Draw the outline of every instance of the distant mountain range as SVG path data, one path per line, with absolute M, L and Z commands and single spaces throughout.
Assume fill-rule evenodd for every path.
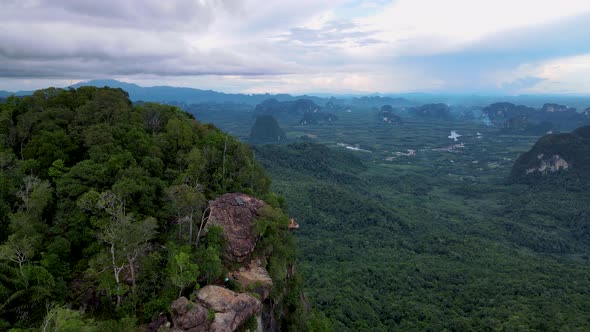
M 161 102 L 177 102 L 187 104 L 210 103 L 229 103 L 257 105 L 269 99 L 274 99 L 281 102 L 288 101 L 296 101 L 302 99 L 309 100 L 319 104 L 324 104 L 330 101 L 345 101 L 348 103 L 365 106 L 370 106 L 384 104 L 391 104 L 399 106 L 408 106 L 416 104 L 404 98 L 379 96 L 339 97 L 323 97 L 304 95 L 295 96 L 288 94 L 231 94 L 219 92 L 211 90 L 204 90 L 192 88 L 164 86 L 144 87 L 135 84 L 117 81 L 118 80 L 94 80 L 87 82 L 82 82 L 71 86 L 77 88 L 81 86 L 91 86 L 120 88 L 128 92 L 132 101 Z
M 418 106 L 422 104 L 428 104 L 443 103 L 449 105 L 479 106 L 483 107 L 498 101 L 522 104 L 527 106 L 539 108 L 546 103 L 558 103 L 583 110 L 590 105 L 590 96 L 566 95 L 541 95 L 493 96 L 456 94 L 422 93 L 381 94 L 355 95 L 309 95 L 295 96 L 288 94 L 237 94 L 225 93 L 216 91 L 182 87 L 162 86 L 145 87 L 135 84 L 109 79 L 104 80 L 93 80 L 72 85 L 71 87 L 90 86 L 120 88 L 128 92 L 132 101 L 160 102 L 186 104 L 215 103 L 230 103 L 255 105 L 272 98 L 281 101 L 294 101 L 300 99 L 307 99 L 323 106 L 329 102 L 362 107 L 380 107 L 387 104 L 398 107 Z M 0 91 L 0 98 L 14 94 L 18 96 L 29 95 L 34 91 L 17 91 L 16 93 L 4 91 Z
M 31 95 L 34 92 L 32 91 L 22 91 L 12 92 L 4 91 L 0 91 L 0 98 L 6 98 L 12 95 L 21 96 Z
M 211 103 L 238 103 L 255 105 L 267 99 L 272 98 L 283 100 L 294 100 L 300 98 L 285 94 L 274 95 L 266 94 L 228 94 L 211 90 L 204 90 L 191 88 L 164 86 L 143 87 L 135 84 L 117 81 L 118 80 L 94 80 L 92 81 L 79 83 L 71 86 L 77 88 L 81 86 L 94 86 L 101 87 L 106 86 L 116 88 L 120 88 L 128 92 L 132 101 L 161 102 L 168 102 L 175 101 L 189 104 L 206 102 Z M 308 99 L 320 99 L 317 97 L 304 96 Z
M 120 88 L 128 92 L 129 96 L 132 101 L 158 102 L 176 102 L 188 104 L 209 103 L 234 103 L 256 105 L 267 99 L 272 98 L 283 101 L 290 101 L 302 98 L 318 101 L 323 100 L 323 98 L 312 96 L 292 96 L 288 94 L 230 94 L 209 90 L 204 90 L 192 88 L 164 86 L 143 87 L 136 84 L 118 81 L 109 79 L 110 80 L 93 80 L 86 82 L 82 82 L 69 86 L 73 88 L 78 88 L 82 86 L 88 86 Z M 14 92 L 0 91 L 0 98 L 12 95 L 22 96 L 32 94 L 34 91 L 20 91 Z

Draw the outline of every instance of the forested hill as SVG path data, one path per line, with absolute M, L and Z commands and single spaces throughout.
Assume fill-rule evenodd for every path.
M 571 133 L 555 134 L 549 134 L 544 136 L 527 152 L 521 155 L 515 163 L 509 180 L 516 183 L 522 183 L 536 185 L 549 185 L 554 188 L 560 187 L 578 191 L 585 191 L 589 189 L 588 184 L 590 177 L 590 126 L 582 126 Z
M 260 221 L 251 219 L 256 247 L 249 257 L 257 260 L 260 269 L 267 268 L 274 284 L 259 296 L 255 288 L 235 296 L 253 304 L 254 309 L 272 302 L 273 308 L 265 311 L 265 317 L 277 326 L 300 328 L 312 323 L 301 306 L 300 279 L 292 273 L 294 258 L 291 236 L 287 230 L 288 219 L 281 211 L 285 202 L 269 191 L 270 180 L 247 147 L 211 125 L 203 125 L 178 108 L 157 104 L 132 105 L 125 91 L 111 88 L 82 87 L 76 90 L 46 89 L 24 98 L 10 97 L 0 104 L 0 312 L 0 330 L 37 328 L 42 325 L 56 331 L 123 331 L 146 325 L 155 319 L 162 324 L 166 321 L 204 328 L 225 322 L 216 305 L 204 306 L 191 303 L 206 296 L 199 288 L 210 297 L 215 284 L 222 284 L 227 273 L 240 266 L 227 261 L 223 252 L 228 230 L 214 225 L 201 230 L 208 203 L 228 192 L 240 192 L 234 201 L 256 201 Z M 247 291 L 235 283 L 228 286 L 235 292 Z M 185 305 L 171 309 L 170 304 L 177 299 Z M 241 318 L 252 321 L 251 310 Z M 185 315 L 185 320 L 174 320 L 173 315 Z M 234 293 L 225 289 L 223 294 Z M 189 305 L 195 309 L 187 312 Z

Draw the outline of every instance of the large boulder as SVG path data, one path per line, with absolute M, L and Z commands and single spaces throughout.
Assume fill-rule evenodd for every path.
M 222 235 L 226 241 L 224 253 L 224 259 L 234 262 L 244 262 L 253 251 L 257 241 L 257 237 L 253 232 L 252 227 L 252 223 L 258 215 L 258 210 L 266 204 L 263 201 L 249 195 L 238 193 L 231 193 L 223 195 L 209 203 L 210 213 L 207 227 L 214 225 L 220 225 L 223 229 Z
M 190 332 L 205 331 L 209 330 L 208 310 L 198 304 L 194 304 L 184 297 L 181 297 L 173 302 L 171 306 L 173 315 L 173 322 L 175 331 L 188 331 Z
M 261 310 L 263 305 L 259 300 L 249 295 L 241 293 L 237 293 L 222 287 L 212 285 L 208 285 L 198 291 L 197 298 L 202 305 L 207 308 L 215 311 L 215 317 L 211 323 L 210 328 L 210 332 L 229 332 L 234 331 L 251 317 L 256 314 Z
M 260 295 L 260 299 L 263 301 L 269 296 L 273 285 L 273 283 L 268 271 L 264 267 L 260 259 L 255 259 L 248 264 L 243 266 L 236 271 L 232 273 L 233 278 L 237 281 L 244 290 L 252 291 Z

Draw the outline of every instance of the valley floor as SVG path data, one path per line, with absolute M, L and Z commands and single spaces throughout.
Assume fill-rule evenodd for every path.
M 260 146 L 255 149 L 257 157 L 273 177 L 273 189 L 286 197 L 292 214 L 301 226 L 298 237 L 301 265 L 306 277 L 308 295 L 315 305 L 331 319 L 337 331 L 356 330 L 386 331 L 393 330 L 467 331 L 480 330 L 586 330 L 590 328 L 590 269 L 587 225 L 589 212 L 583 202 L 590 201 L 589 194 L 569 191 L 540 191 L 524 186 L 507 184 L 506 179 L 516 158 L 531 147 L 539 137 L 501 135 L 497 130 L 476 122 L 409 119 L 401 126 L 379 124 L 370 114 L 342 114 L 340 121 L 325 126 L 305 126 L 281 124 L 290 139 L 306 142 L 290 146 Z M 451 136 L 451 130 L 461 135 L 456 142 Z M 234 134 L 246 136 L 234 127 Z

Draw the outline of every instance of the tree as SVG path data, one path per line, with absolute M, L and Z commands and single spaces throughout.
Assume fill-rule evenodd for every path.
M 8 260 L 18 265 L 21 276 L 25 279 L 23 268 L 25 263 L 30 260 L 34 253 L 34 249 L 29 238 L 27 236 L 23 237 L 19 237 L 16 233 L 9 236 L 9 237 L 7 242 L 0 246 L 0 259 Z
M 205 281 L 208 283 L 221 277 L 223 273 L 223 267 L 221 259 L 222 249 L 223 251 L 224 240 L 222 234 L 223 230 L 222 226 L 214 225 L 209 227 L 207 237 L 207 247 L 198 251 L 198 255 L 199 261 L 204 272 Z
M 98 205 L 110 215 L 110 220 L 102 226 L 99 234 L 99 238 L 108 245 L 108 250 L 110 255 L 113 274 L 116 283 L 117 293 L 117 306 L 121 305 L 121 296 L 122 290 L 121 285 L 120 274 L 127 266 L 130 271 L 133 291 L 135 292 L 136 280 L 136 268 L 135 264 L 138 257 L 145 252 L 148 243 L 153 237 L 158 224 L 154 218 L 147 218 L 139 222 L 135 222 L 132 216 L 125 213 L 124 201 L 118 196 L 111 192 L 106 192 L 101 195 Z
M 184 289 L 195 284 L 199 275 L 199 266 L 191 260 L 191 256 L 189 252 L 190 248 L 180 248 L 177 253 L 173 253 L 169 266 L 169 274 L 172 284 L 179 288 L 178 296 L 180 297 Z
M 28 176 L 23 179 L 24 182 L 22 188 L 16 193 L 17 197 L 21 199 L 23 203 L 23 207 L 26 213 L 39 217 L 47 205 L 49 204 L 52 197 L 52 190 L 49 182 L 40 180 L 40 179 L 34 176 Z
M 166 189 L 166 192 L 176 212 L 177 220 L 179 227 L 179 238 L 182 238 L 182 223 L 186 222 L 189 227 L 189 231 L 188 242 L 189 244 L 193 243 L 193 237 L 194 217 L 197 212 L 200 214 L 202 207 L 205 203 L 205 198 L 198 190 L 198 188 L 190 186 L 186 184 L 181 184 L 179 185 L 174 185 Z
M 142 221 L 133 223 L 127 225 L 126 241 L 123 247 L 123 251 L 128 262 L 130 271 L 133 291 L 135 292 L 136 286 L 136 262 L 139 256 L 144 254 L 147 248 L 148 241 L 152 239 L 156 232 L 155 231 L 157 227 L 157 223 L 156 219 L 152 217 L 148 217 Z
M 73 310 L 60 306 L 54 306 L 47 314 L 41 327 L 41 332 L 65 332 L 88 331 L 96 331 L 91 321 L 85 321 L 82 317 L 81 312 Z
M 204 277 L 207 284 L 221 277 L 223 273 L 223 267 L 221 259 L 219 250 L 213 247 L 207 247 L 200 255 L 200 261 L 202 269 L 204 273 Z

